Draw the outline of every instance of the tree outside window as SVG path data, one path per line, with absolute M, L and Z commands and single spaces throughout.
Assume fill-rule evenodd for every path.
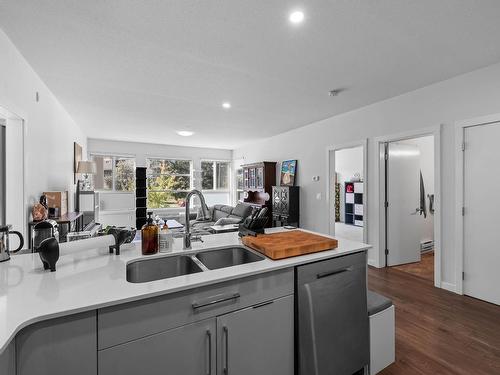
M 191 189 L 192 162 L 188 160 L 164 159 L 147 159 L 147 177 L 148 199 L 148 208 L 160 208 L 183 207 L 185 204 L 185 199 L 188 193 Z

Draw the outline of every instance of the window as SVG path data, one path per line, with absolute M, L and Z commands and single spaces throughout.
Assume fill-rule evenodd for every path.
M 244 186 L 243 169 L 244 168 L 240 167 L 236 170 L 236 201 L 243 201 L 244 197 Z
M 164 159 L 147 159 L 147 177 L 148 199 L 148 208 L 164 208 L 183 207 L 187 194 L 191 189 L 192 162 L 188 160 Z
M 230 162 L 224 161 L 214 161 L 206 160 L 201 162 L 201 186 L 207 205 L 210 206 L 217 204 L 222 204 L 227 205 L 231 203 L 230 194 L 230 169 L 231 165 Z
M 105 155 L 91 155 L 91 159 L 96 163 L 96 174 L 92 176 L 94 184 L 95 190 L 114 191 L 121 191 L 130 192 L 135 190 L 135 158 Z
M 222 161 L 201 161 L 202 177 L 202 190 L 220 190 L 225 191 L 229 190 L 230 163 Z

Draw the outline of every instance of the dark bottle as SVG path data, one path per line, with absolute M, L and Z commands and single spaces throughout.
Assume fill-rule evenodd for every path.
M 153 217 L 152 219 L 153 212 L 148 212 L 148 218 L 146 224 L 142 227 L 141 231 L 142 243 L 142 255 L 149 255 L 158 253 L 159 245 L 158 239 L 159 235 L 159 228 L 154 222 Z

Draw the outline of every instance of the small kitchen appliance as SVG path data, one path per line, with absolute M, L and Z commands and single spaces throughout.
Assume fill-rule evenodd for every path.
M 22 249 L 24 245 L 24 239 L 21 233 L 17 231 L 11 231 L 11 225 L 4 225 L 0 227 L 0 262 L 6 261 L 10 259 L 10 253 L 14 253 Z M 9 247 L 9 235 L 13 234 L 19 236 L 19 243 L 20 241 L 19 247 L 15 250 L 11 250 Z
M 59 242 L 59 234 L 58 225 L 56 221 L 48 219 L 50 220 L 45 220 L 38 223 L 33 227 L 32 240 L 33 241 L 32 246 L 33 252 L 38 252 L 41 244 L 45 239 L 50 238 L 54 238 Z

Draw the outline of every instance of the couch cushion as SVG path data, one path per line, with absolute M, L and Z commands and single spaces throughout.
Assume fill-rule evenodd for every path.
M 252 206 L 240 203 L 238 203 L 233 209 L 231 213 L 232 216 L 238 216 L 244 219 L 245 218 L 249 216 L 252 212 L 253 208 Z
M 241 223 L 243 220 L 242 218 L 238 217 L 230 217 L 232 216 L 225 218 L 220 218 L 220 219 L 216 221 L 214 225 L 222 225 L 237 224 Z
M 240 220 L 238 221 L 243 222 L 244 218 L 243 218 L 239 216 L 233 215 L 232 214 L 227 217 L 227 218 L 235 220 Z
M 220 220 L 218 219 L 223 218 L 228 217 L 232 210 L 232 206 L 220 205 L 214 205 L 213 209 L 212 220 L 215 221 Z

